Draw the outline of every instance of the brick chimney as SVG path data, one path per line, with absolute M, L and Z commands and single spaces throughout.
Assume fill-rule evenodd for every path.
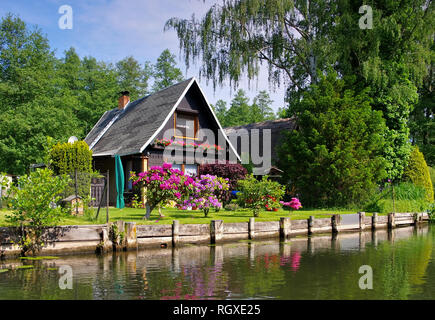
M 120 92 L 121 96 L 119 97 L 118 104 L 118 108 L 119 110 L 123 110 L 130 100 L 129 93 L 128 91 L 124 91 Z

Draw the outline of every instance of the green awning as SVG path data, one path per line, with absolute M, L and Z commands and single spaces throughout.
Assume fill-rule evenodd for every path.
M 117 199 L 116 208 L 120 208 L 121 209 L 125 207 L 123 192 L 124 194 L 124 172 L 120 156 L 116 154 L 115 159 L 115 167 L 116 181 Z

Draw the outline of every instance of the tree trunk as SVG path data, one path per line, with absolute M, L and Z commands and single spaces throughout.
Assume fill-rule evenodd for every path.
M 143 219 L 147 219 L 147 221 L 150 217 L 151 212 L 155 209 L 155 205 L 151 206 L 150 207 L 149 203 L 146 203 L 145 206 L 146 210 L 146 214 L 143 218 Z

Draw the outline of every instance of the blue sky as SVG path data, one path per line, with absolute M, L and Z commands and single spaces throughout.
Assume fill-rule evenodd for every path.
M 0 17 L 9 12 L 19 15 L 28 25 L 37 25 L 48 38 L 51 46 L 59 58 L 69 47 L 74 47 L 81 57 L 89 55 L 108 62 L 115 62 L 129 55 L 134 56 L 139 62 L 143 63 L 148 60 L 154 63 L 156 59 L 165 48 L 169 48 L 177 57 L 178 66 L 182 69 L 186 78 L 193 76 L 198 77 L 198 68 L 193 66 L 186 71 L 184 63 L 179 54 L 178 39 L 174 31 L 163 32 L 164 23 L 171 17 L 189 18 L 193 14 L 198 17 L 202 16 L 206 11 L 216 0 L 151 0 L 48 0 L 31 1 L 27 0 L 1 0 Z M 261 90 L 267 90 L 274 101 L 273 105 L 274 111 L 283 106 L 284 88 L 279 88 L 275 91 L 268 85 L 266 68 L 260 73 L 260 80 L 251 82 L 250 87 L 246 78 L 240 86 L 246 91 L 248 96 L 252 98 Z M 208 86 L 204 78 L 199 81 L 210 102 L 214 103 L 220 98 L 229 102 L 235 93 L 228 85 L 216 88 L 214 92 L 211 83 Z M 73 10 L 73 30 L 63 30 L 59 28 L 58 21 L 61 16 L 58 12 L 61 5 L 70 5 Z

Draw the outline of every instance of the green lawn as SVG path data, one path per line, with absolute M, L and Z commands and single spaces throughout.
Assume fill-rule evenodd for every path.
M 123 220 L 127 222 L 135 222 L 139 224 L 171 224 L 174 219 L 178 220 L 183 224 L 199 224 L 203 223 L 208 224 L 212 220 L 222 220 L 227 223 L 234 222 L 247 222 L 253 215 L 251 210 L 243 209 L 236 211 L 231 211 L 221 210 L 218 212 L 210 211 L 209 217 L 205 218 L 203 212 L 198 210 L 190 211 L 186 211 L 170 208 L 161 210 L 166 217 L 159 219 L 159 215 L 157 209 L 152 213 L 150 220 L 142 220 L 145 213 L 145 209 L 140 209 L 126 208 L 122 209 L 110 208 L 109 213 L 110 221 Z M 291 217 L 292 220 L 305 219 L 312 215 L 316 218 L 327 218 L 334 214 L 347 214 L 356 213 L 356 211 L 344 210 L 340 210 L 318 209 L 314 210 L 304 209 L 292 212 L 281 209 L 277 212 L 261 211 L 260 216 L 256 218 L 256 221 L 278 221 L 280 217 Z M 58 225 L 78 225 L 102 223 L 106 223 L 106 209 L 102 207 L 98 221 L 84 217 L 64 217 Z M 0 210 L 0 226 L 7 226 L 8 224 L 5 219 L 5 215 L 9 212 L 5 210 Z M 94 213 L 97 213 L 95 208 Z

